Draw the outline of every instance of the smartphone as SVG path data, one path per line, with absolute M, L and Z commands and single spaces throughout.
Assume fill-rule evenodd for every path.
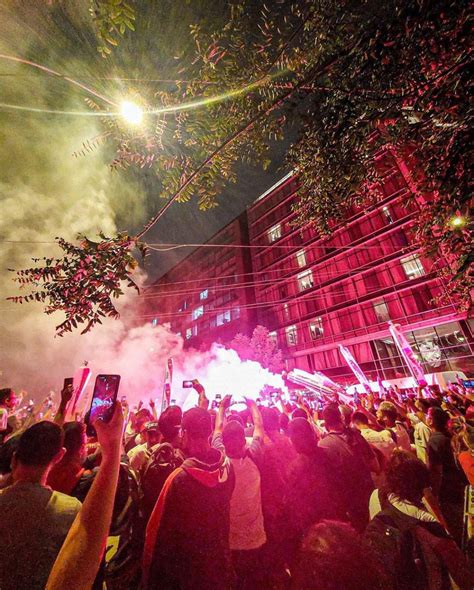
M 217 401 L 221 401 L 222 399 L 222 398 L 221 394 L 216 394 L 215 396 L 215 400 Z
M 191 388 L 195 385 L 194 384 L 193 380 L 184 380 L 182 386 L 184 388 Z
M 64 379 L 63 388 L 64 389 L 66 389 L 68 387 L 73 386 L 73 378 L 69 377 Z
M 120 382 L 120 375 L 98 375 L 95 383 L 90 410 L 87 421 L 88 425 L 88 434 L 93 435 L 94 430 L 92 426 L 96 419 L 100 419 L 105 422 L 109 422 L 113 415 Z

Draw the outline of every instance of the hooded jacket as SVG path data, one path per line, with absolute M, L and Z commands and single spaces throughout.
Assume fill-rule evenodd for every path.
M 189 458 L 169 476 L 158 499 L 147 526 L 143 564 L 144 587 L 148 590 L 167 589 L 165 590 L 220 589 L 229 588 L 232 573 L 229 545 L 229 522 L 230 500 L 234 486 L 234 476 L 230 462 L 221 452 L 215 449 L 210 449 L 204 461 L 196 458 Z

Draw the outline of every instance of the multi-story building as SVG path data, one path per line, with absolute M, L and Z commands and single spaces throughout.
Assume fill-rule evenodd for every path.
M 406 376 L 408 372 L 388 331 L 388 320 L 400 323 L 427 373 L 453 370 L 474 371 L 474 321 L 459 313 L 452 302 L 440 306 L 432 301 L 443 293 L 444 285 L 436 276 L 435 269 L 444 262 L 424 259 L 412 242 L 411 231 L 416 222 L 420 205 L 410 192 L 405 163 L 398 161 L 387 149 L 376 154 L 376 166 L 383 175 L 382 196 L 375 204 L 364 209 L 353 209 L 344 223 L 337 226 L 329 237 L 321 238 L 311 226 L 296 228 L 294 208 L 298 192 L 298 180 L 291 173 L 255 201 L 248 211 L 250 239 L 258 321 L 269 328 L 286 356 L 288 369 L 295 367 L 310 371 L 318 370 L 339 381 L 354 381 L 354 377 L 339 351 L 339 343 L 347 346 L 364 371 L 372 378 L 394 379 Z
M 173 332 L 181 334 L 185 341 L 185 345 L 198 348 L 202 345 L 206 346 L 216 341 L 226 342 L 232 339 L 236 333 L 251 333 L 256 324 L 254 305 L 254 292 L 252 286 L 251 261 L 248 247 L 248 230 L 246 213 L 245 212 L 216 234 L 205 244 L 194 251 L 165 274 L 146 291 L 143 298 L 143 310 L 148 318 L 154 325 L 169 323 Z

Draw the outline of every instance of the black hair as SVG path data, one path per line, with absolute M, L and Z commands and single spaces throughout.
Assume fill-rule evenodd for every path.
M 394 451 L 389 461 L 386 473 L 386 492 L 394 494 L 403 500 L 408 501 L 416 505 L 420 505 L 424 489 L 430 486 L 430 477 L 428 469 L 424 463 L 410 453 L 398 450 Z
M 352 416 L 352 421 L 355 423 L 362 423 L 360 424 L 368 425 L 369 421 L 367 416 L 362 412 L 358 411 L 356 411 Z
M 234 420 L 227 423 L 224 428 L 222 434 L 222 440 L 226 450 L 226 453 L 231 456 L 242 449 L 246 445 L 245 435 L 245 431 L 242 425 L 237 421 Z
M 172 441 L 176 437 L 179 431 L 183 417 L 181 408 L 175 405 L 167 407 L 159 417 L 158 424 L 159 429 L 165 441 Z
M 307 413 L 301 408 L 297 408 L 292 412 L 291 417 L 292 419 L 301 418 L 305 418 L 303 419 L 307 420 Z
M 11 388 L 3 388 L 1 389 L 0 390 L 0 404 L 4 404 L 9 398 L 12 394 L 13 393 L 13 389 Z
M 57 424 L 50 421 L 42 421 L 35 424 L 29 428 L 21 435 L 16 453 L 16 457 L 19 462 L 24 465 L 38 467 L 42 466 L 46 467 L 60 451 L 63 445 L 64 439 L 64 434 L 62 428 Z
M 306 418 L 295 418 L 294 420 L 290 421 L 288 430 L 290 438 L 295 448 L 298 453 L 310 456 L 314 454 L 317 448 L 317 437 L 313 427 L 311 425 Z
M 63 446 L 65 447 L 68 454 L 72 454 L 78 452 L 84 444 L 84 435 L 86 428 L 83 422 L 72 421 L 70 422 L 66 422 L 63 426 L 64 437 L 64 441 Z
M 188 436 L 193 439 L 205 439 L 209 438 L 212 432 L 212 421 L 210 413 L 203 408 L 196 407 L 191 409 L 184 413 L 182 421 L 182 429 L 187 432 Z
M 343 425 L 343 419 L 340 412 L 337 404 L 330 404 L 325 406 L 322 413 L 322 417 L 325 423 L 326 428 L 337 427 Z
M 446 433 L 448 432 L 447 426 L 450 419 L 449 414 L 445 411 L 438 407 L 432 407 L 430 410 L 430 414 L 435 430 Z
M 264 428 L 267 434 L 279 431 L 280 427 L 279 416 L 279 412 L 274 408 L 268 408 L 264 407 L 260 409 Z

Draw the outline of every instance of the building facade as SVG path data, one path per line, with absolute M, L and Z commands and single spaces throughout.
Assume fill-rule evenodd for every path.
M 375 155 L 375 163 L 383 178 L 382 187 L 383 196 L 373 206 L 358 210 L 354 209 L 347 220 L 335 228 L 330 237 L 320 238 L 311 226 L 299 228 L 294 225 L 294 206 L 298 192 L 298 179 L 290 174 L 259 198 L 248 210 L 249 230 L 258 321 L 269 328 L 285 355 L 288 369 L 295 367 L 310 371 L 317 370 L 340 382 L 354 382 L 354 377 L 339 351 L 339 343 L 347 346 L 369 378 L 397 379 L 410 375 L 388 331 L 388 320 L 401 324 L 426 373 L 455 370 L 461 370 L 469 374 L 474 371 L 473 344 L 474 321 L 459 313 L 452 302 L 440 307 L 432 301 L 443 293 L 444 285 L 435 275 L 436 268 L 445 262 L 424 259 L 412 242 L 411 235 L 420 205 L 410 192 L 406 166 L 386 149 Z
M 182 336 L 186 346 L 197 348 L 209 346 L 213 341 L 228 342 L 239 332 L 247 334 L 251 332 L 256 324 L 254 300 L 254 291 L 252 287 L 251 260 L 248 247 L 248 235 L 247 216 L 245 212 L 216 234 L 204 245 L 198 248 L 159 279 L 145 293 L 143 299 L 143 310 L 151 324 L 170 324 L 172 331 Z

